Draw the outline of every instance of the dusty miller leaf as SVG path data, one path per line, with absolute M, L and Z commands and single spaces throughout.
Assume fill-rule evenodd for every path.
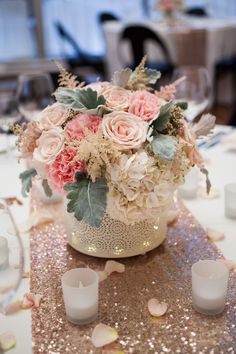
M 91 89 L 92 88 L 76 89 L 72 89 L 59 87 L 57 91 L 55 92 L 55 96 L 58 102 L 65 106 L 66 108 L 76 110 L 80 112 L 87 112 L 91 113 L 94 111 L 96 112 L 99 107 L 105 104 L 105 98 L 101 94 L 99 97 L 96 91 Z
M 194 124 L 192 128 L 192 129 L 195 134 L 196 138 L 203 136 L 205 136 L 212 132 L 213 127 L 214 129 L 216 117 L 210 114 L 205 114 L 203 115 L 202 115 L 198 123 Z
M 165 129 L 166 129 L 168 123 L 171 117 L 172 107 L 173 109 L 173 104 L 174 103 L 170 102 L 166 104 L 162 106 L 161 105 L 160 111 L 156 119 L 152 122 L 151 126 L 153 127 L 153 134 L 154 136 Z
M 201 168 L 200 171 L 205 175 L 206 179 L 206 190 L 207 194 L 209 194 L 211 189 L 211 183 L 209 177 L 209 173 L 207 169 L 205 168 Z
M 44 190 L 45 195 L 48 197 L 52 197 L 53 193 L 48 183 L 47 179 L 43 179 L 42 182 L 42 186 Z
M 23 196 L 26 198 L 32 186 L 32 178 L 37 175 L 37 172 L 35 168 L 31 168 L 23 172 L 19 175 L 20 180 L 21 178 L 22 187 L 21 191 Z
M 106 208 L 106 196 L 108 189 L 106 179 L 102 177 L 97 178 L 95 182 L 93 182 L 86 176 L 82 174 L 76 174 L 76 182 L 72 183 L 67 183 L 64 185 L 64 189 L 69 190 L 67 197 L 70 200 L 67 206 L 67 210 L 69 213 L 73 213 L 77 220 L 81 221 L 82 220 L 92 226 L 99 226 L 101 222 L 105 212 Z
M 112 84 L 118 86 L 123 87 L 123 88 L 127 86 L 129 80 L 132 73 L 132 70 L 130 68 L 126 68 L 119 71 L 115 71 L 115 72 L 112 78 Z
M 187 110 L 188 106 L 188 103 L 184 101 L 180 101 L 182 102 L 175 102 L 175 105 L 182 109 L 183 110 Z
M 156 135 L 155 135 L 150 145 L 154 153 L 162 159 L 165 160 L 172 160 L 176 152 L 176 138 L 172 136 L 162 134 L 158 134 Z

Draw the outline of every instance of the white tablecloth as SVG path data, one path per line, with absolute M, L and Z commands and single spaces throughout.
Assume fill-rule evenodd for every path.
M 220 197 L 215 199 L 209 200 L 200 198 L 184 201 L 186 205 L 204 227 L 209 227 L 224 232 L 226 237 L 224 241 L 215 243 L 222 251 L 226 258 L 236 261 L 236 220 L 227 219 L 224 215 L 224 184 L 231 182 L 236 182 L 236 140 L 234 143 L 234 151 L 229 145 L 223 144 L 219 144 L 207 150 L 203 150 L 203 154 L 209 161 L 207 167 L 209 171 L 213 187 L 220 192 Z M 31 310 L 24 310 L 10 316 L 6 317 L 0 314 L 0 333 L 9 330 L 13 331 L 17 338 L 17 347 L 9 351 L 9 354 L 32 354 L 31 331 Z M 21 187 L 18 175 L 24 168 L 24 164 L 18 164 L 14 157 L 8 158 L 4 155 L 0 153 L 0 196 L 4 197 L 14 195 L 21 199 L 20 191 Z M 16 218 L 17 222 L 21 222 L 28 218 L 29 204 L 29 200 L 24 199 L 24 206 L 13 206 L 13 212 Z M 22 298 L 23 294 L 29 290 L 29 279 L 23 279 L 20 287 L 17 293 L 17 298 Z M 24 234 L 23 238 L 25 250 L 26 266 L 26 271 L 29 271 L 29 238 Z M 228 131 L 231 128 L 218 126 L 217 129 Z
M 106 53 L 107 73 L 109 80 L 114 72 L 122 68 L 127 64 L 131 63 L 132 59 L 130 49 L 127 43 L 123 43 L 120 47 L 119 43 L 119 39 L 123 29 L 128 25 L 133 24 L 142 24 L 149 27 L 161 37 L 168 48 L 172 61 L 177 64 L 179 61 L 176 40 L 176 34 L 180 35 L 188 33 L 188 31 L 195 29 L 206 29 L 205 67 L 208 69 L 212 83 L 214 83 L 214 71 L 215 65 L 219 60 L 232 55 L 236 55 L 236 19 L 226 19 L 222 20 L 205 18 L 202 19 L 194 18 L 182 20 L 186 22 L 172 26 L 159 22 L 150 21 L 126 22 L 122 22 L 114 21 L 108 22 L 104 25 L 104 29 L 106 45 Z M 151 43 L 147 43 L 146 51 L 150 60 L 155 59 L 161 59 L 160 49 Z M 188 56 L 188 48 L 186 48 L 186 56 Z

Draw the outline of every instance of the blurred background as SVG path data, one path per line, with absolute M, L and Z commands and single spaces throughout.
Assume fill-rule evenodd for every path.
M 161 70 L 163 75 L 160 85 L 171 82 L 182 75 L 187 75 L 189 81 L 177 92 L 178 98 L 193 101 L 199 93 L 202 97 L 201 107 L 191 119 L 205 109 L 217 115 L 217 123 L 235 124 L 236 96 L 236 0 L 193 0 L 177 1 L 178 9 L 170 12 L 162 10 L 161 1 L 152 0 L 24 0 L 0 0 L 0 118 L 1 132 L 7 132 L 6 123 L 15 122 L 22 118 L 28 120 L 36 113 L 52 101 L 51 93 L 55 87 L 59 70 L 52 59 L 56 60 L 69 70 L 77 75 L 79 79 L 88 83 L 97 80 L 110 80 L 113 72 L 125 66 L 135 67 L 145 53 L 148 54 L 148 66 Z M 190 93 L 195 84 L 195 93 Z

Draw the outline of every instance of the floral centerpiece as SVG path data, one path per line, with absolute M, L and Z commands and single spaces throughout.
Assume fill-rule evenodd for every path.
M 182 10 L 183 8 L 183 1 L 181 0 L 157 0 L 157 7 L 163 14 L 163 16 L 166 21 L 172 23 L 170 22 L 175 21 L 175 16 L 177 12 Z
M 175 103 L 174 98 L 175 88 L 178 82 L 162 88 L 158 91 L 153 88 L 160 75 L 157 71 L 146 68 L 143 61 L 134 71 L 128 68 L 115 73 L 111 82 L 97 82 L 87 85 L 78 82 L 74 76 L 61 69 L 60 87 L 55 92 L 56 103 L 46 108 L 25 127 L 15 127 L 15 131 L 19 134 L 18 147 L 23 157 L 30 157 L 33 167 L 20 174 L 23 196 L 28 193 L 32 185 L 32 179 L 41 179 L 46 195 L 51 196 L 54 190 L 66 195 L 68 202 L 66 210 L 74 216 L 67 224 L 74 224 L 74 234 L 81 225 L 90 228 L 80 232 L 81 237 L 89 232 L 95 233 L 103 226 L 100 237 L 104 239 L 104 230 L 109 223 L 109 233 L 112 237 L 112 225 L 129 240 L 126 227 L 133 231 L 141 222 L 146 231 L 151 224 L 153 231 L 159 228 L 153 226 L 163 219 L 172 202 L 174 192 L 183 181 L 186 174 L 192 166 L 196 165 L 207 175 L 202 158 L 196 144 L 197 136 L 208 133 L 214 125 L 214 117 L 207 115 L 192 129 L 182 115 L 187 106 L 184 102 Z M 88 243 L 91 250 L 91 239 Z M 209 181 L 207 176 L 207 184 L 209 189 Z

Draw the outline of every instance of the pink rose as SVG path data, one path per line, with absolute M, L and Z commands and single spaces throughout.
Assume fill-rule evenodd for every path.
M 105 97 L 106 101 L 106 106 L 109 108 L 117 110 L 127 110 L 129 106 L 130 96 L 131 98 L 131 92 L 123 88 L 116 86 L 110 86 L 108 89 L 103 92 L 103 96 Z
M 96 133 L 99 124 L 101 120 L 101 117 L 95 115 L 81 114 L 79 113 L 71 120 L 67 123 L 65 130 L 67 134 L 68 134 L 70 138 L 75 139 L 79 141 L 84 138 L 85 134 L 84 132 L 85 128 L 86 128 L 95 133 Z
M 203 163 L 203 159 L 196 144 L 194 133 L 193 134 L 188 123 L 183 119 L 182 120 L 183 128 L 181 129 L 180 134 L 181 139 L 185 142 L 184 150 L 190 162 L 190 166 L 192 166 L 196 164 L 197 166 L 201 167 L 202 163 Z
M 105 137 L 108 137 L 113 140 L 115 144 L 119 147 L 120 150 L 125 150 L 130 149 L 139 148 L 142 143 L 146 141 L 148 126 L 148 124 L 137 117 L 129 113 L 120 111 L 115 111 L 111 113 L 104 116 L 102 122 L 102 130 Z
M 154 94 L 144 91 L 139 90 L 133 93 L 131 97 L 128 112 L 129 112 L 141 118 L 142 120 L 147 121 L 151 120 L 154 116 L 158 114 L 160 110 L 161 104 L 158 99 Z
M 37 146 L 33 154 L 33 160 L 35 160 L 40 163 L 44 164 L 52 162 L 56 157 L 57 154 L 63 149 L 64 145 L 64 132 L 61 128 L 57 127 L 52 128 L 46 131 L 43 131 L 41 135 L 37 141 Z
M 47 130 L 55 126 L 60 126 L 64 123 L 66 119 L 67 113 L 66 109 L 58 103 L 55 103 L 50 106 L 47 107 L 41 112 L 37 115 L 37 120 L 39 129 L 43 130 Z
M 46 165 L 46 170 L 48 182 L 50 186 L 53 190 L 55 189 L 59 191 L 63 191 L 63 185 L 68 182 L 74 182 L 75 171 L 86 171 L 86 163 L 76 160 L 72 161 L 76 155 L 76 151 L 71 147 L 67 146 L 58 154 L 55 160 L 51 163 Z

